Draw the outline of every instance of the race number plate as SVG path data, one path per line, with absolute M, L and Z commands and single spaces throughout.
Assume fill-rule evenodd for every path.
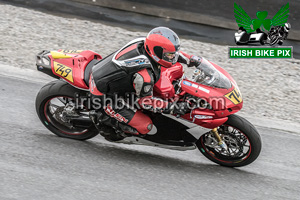
M 55 73 L 61 76 L 69 81 L 73 83 L 73 77 L 72 68 L 69 67 L 60 63 L 54 61 L 54 69 Z
M 230 92 L 224 96 L 232 102 L 232 103 L 236 105 L 242 102 L 242 98 L 241 95 L 237 89 L 236 88 Z

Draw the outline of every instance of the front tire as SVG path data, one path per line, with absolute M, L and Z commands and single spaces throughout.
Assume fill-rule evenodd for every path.
M 77 128 L 70 125 L 69 127 L 67 123 L 63 123 L 62 120 L 59 120 L 59 116 L 61 115 L 60 110 L 63 110 L 64 106 L 63 103 L 54 106 L 53 100 L 58 102 L 60 101 L 66 101 L 66 102 L 74 100 L 76 92 L 77 93 L 82 95 L 86 95 L 84 91 L 77 89 L 66 82 L 61 80 L 56 80 L 49 83 L 42 87 L 38 94 L 36 98 L 36 111 L 39 118 L 45 127 L 58 136 L 72 139 L 81 140 L 86 140 L 96 136 L 98 133 L 97 129 L 93 125 L 88 128 Z
M 209 132 L 201 136 L 199 140 L 196 143 L 197 146 L 201 153 L 210 160 L 216 163 L 224 166 L 233 167 L 239 167 L 247 165 L 251 163 L 256 160 L 260 153 L 262 144 L 261 138 L 255 127 L 251 123 L 245 119 L 237 115 L 229 115 L 227 122 L 222 125 L 218 129 L 219 134 L 228 147 L 228 150 L 224 152 L 216 143 L 216 142 Z

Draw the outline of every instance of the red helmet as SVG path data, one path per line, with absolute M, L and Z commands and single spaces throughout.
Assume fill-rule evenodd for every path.
M 175 32 L 168 28 L 164 27 L 158 27 L 153 29 L 152 29 L 147 36 L 144 44 L 146 52 L 153 58 L 156 62 L 165 67 L 170 67 L 177 62 L 178 56 L 179 56 L 180 42 L 179 38 Z

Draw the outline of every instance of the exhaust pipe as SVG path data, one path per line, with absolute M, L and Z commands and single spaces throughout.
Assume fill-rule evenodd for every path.
M 81 116 L 72 118 L 71 117 L 71 121 L 74 127 L 83 128 L 88 128 L 92 126 L 93 125 L 94 125 L 91 119 L 87 116 Z

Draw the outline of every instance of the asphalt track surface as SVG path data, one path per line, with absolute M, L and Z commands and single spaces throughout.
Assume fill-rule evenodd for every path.
M 229 168 L 219 166 L 209 161 L 197 150 L 183 152 L 143 146 L 108 143 L 100 136 L 84 142 L 57 137 L 46 129 L 39 120 L 35 112 L 35 97 L 39 90 L 47 81 L 36 81 L 4 75 L 0 74 L 0 161 L 0 200 L 20 199 L 24 200 L 47 199 L 65 200 L 90 199 L 216 199 L 300 199 L 299 151 L 300 135 L 262 127 L 257 127 L 263 139 L 263 148 L 260 156 L 255 162 L 248 166 L 240 168 Z

